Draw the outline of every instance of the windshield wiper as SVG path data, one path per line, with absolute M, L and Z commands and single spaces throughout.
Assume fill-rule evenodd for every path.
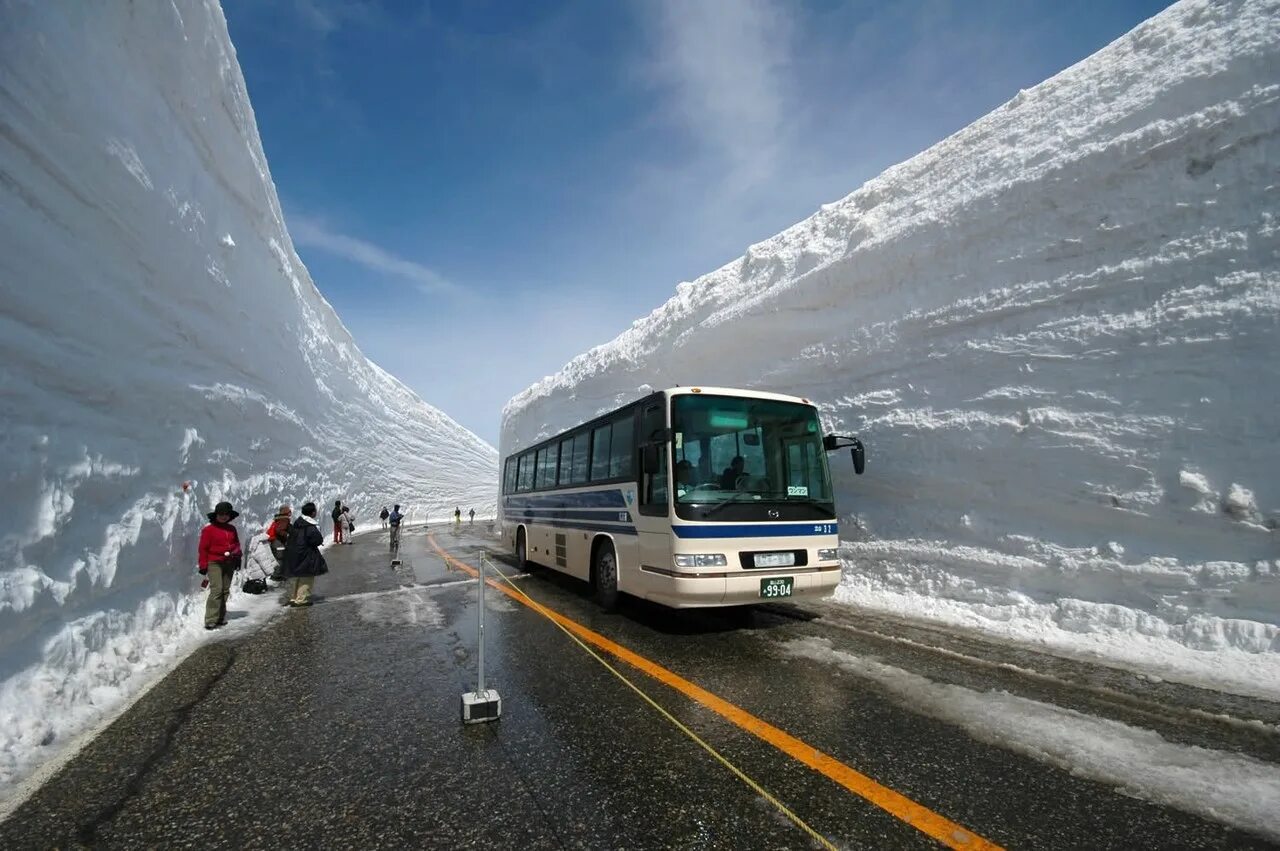
M 705 510 L 703 514 L 703 519 L 706 519 L 731 504 L 737 503 L 741 501 L 740 497 L 757 496 L 750 492 L 736 492 L 729 498 Z

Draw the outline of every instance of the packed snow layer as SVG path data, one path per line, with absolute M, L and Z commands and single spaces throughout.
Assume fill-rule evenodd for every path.
M 315 500 L 324 514 L 337 497 L 352 505 L 359 523 L 372 524 L 383 503 L 404 502 L 415 516 L 474 507 L 483 517 L 495 511 L 496 452 L 364 357 L 309 277 L 289 239 L 221 8 L 211 0 L 164 3 L 46 3 L 0 0 L 0 392 L 0 685 L 0 795 L 75 735 L 120 705 L 203 635 L 195 579 L 196 540 L 206 512 L 221 498 L 238 506 L 242 531 L 260 529 L 278 504 Z
M 711 274 L 677 287 L 676 296 L 608 344 L 595 348 L 513 399 L 503 412 L 502 454 L 661 386 L 706 384 L 771 389 L 814 399 L 832 432 L 861 435 L 868 446 L 867 474 L 856 478 L 846 455 L 832 456 L 846 572 L 837 598 L 1113 657 L 1159 659 L 1163 674 L 1179 671 L 1231 687 L 1280 693 L 1280 356 L 1280 2 L 1186 0 L 969 126 Z M 1253 661 L 1244 677 L 1231 674 L 1242 653 Z
M 793 639 L 781 648 L 785 654 L 834 666 L 858 678 L 871 681 L 913 711 L 927 714 L 965 729 L 972 737 L 1056 766 L 1073 774 L 1114 786 L 1125 794 L 1179 809 L 1280 840 L 1280 829 L 1274 817 L 1275 802 L 1280 799 L 1280 766 L 1240 754 L 1169 742 L 1155 732 L 999 691 L 980 692 L 960 686 L 935 682 L 916 674 L 834 648 L 826 638 Z

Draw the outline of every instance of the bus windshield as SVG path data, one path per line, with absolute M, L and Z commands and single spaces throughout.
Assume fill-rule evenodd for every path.
M 792 402 L 721 396 L 679 394 L 672 399 L 672 453 L 676 484 L 675 505 L 712 506 L 705 516 L 710 516 L 716 505 L 730 503 L 833 503 L 833 496 L 816 408 Z

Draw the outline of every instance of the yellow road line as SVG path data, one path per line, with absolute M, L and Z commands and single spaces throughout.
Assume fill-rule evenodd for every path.
M 582 640 L 562 624 L 553 620 L 552 624 L 562 632 L 666 719 L 740 779 L 750 788 L 770 803 L 827 851 L 838 851 L 833 843 L 817 831 L 779 800 L 663 707 Z M 495 570 L 498 576 L 524 598 L 522 602 L 536 609 L 538 605 L 505 574 Z
M 962 849 L 1001 849 L 997 845 L 891 789 L 744 710 L 563 615 L 527 597 L 519 595 L 494 580 L 487 580 L 487 584 L 547 617 L 582 639 L 678 691 L 899 819 L 951 848 Z M 474 576 L 479 575 L 477 569 L 448 554 L 429 533 L 428 538 L 433 548 L 447 561 Z

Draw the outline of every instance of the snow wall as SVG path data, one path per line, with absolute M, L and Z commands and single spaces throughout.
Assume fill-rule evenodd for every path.
M 1280 692 L 1280 315 L 1280 3 L 1193 0 L 1177 4 L 1092 56 L 1031 90 L 712 273 L 678 287 L 673 298 L 612 341 L 586 353 L 507 403 L 499 446 L 502 455 L 661 386 L 710 384 L 777 390 L 816 400 L 831 431 L 864 437 L 868 472 L 854 477 L 846 452 L 831 456 L 845 565 L 839 599 L 1136 663 L 1246 691 Z
M 418 519 L 425 508 L 441 518 L 457 504 L 488 516 L 495 508 L 496 453 L 491 448 L 366 359 L 312 282 L 290 242 L 221 8 L 214 2 L 136 3 L 32 3 L 0 0 L 0 422 L 0 729 L 0 798 L 75 735 L 113 712 L 204 636 L 195 570 L 196 544 L 206 511 L 224 497 L 238 506 L 240 530 L 260 530 L 277 505 L 315 500 L 325 517 L 335 498 L 344 498 L 367 529 L 384 503 L 403 502 Z

